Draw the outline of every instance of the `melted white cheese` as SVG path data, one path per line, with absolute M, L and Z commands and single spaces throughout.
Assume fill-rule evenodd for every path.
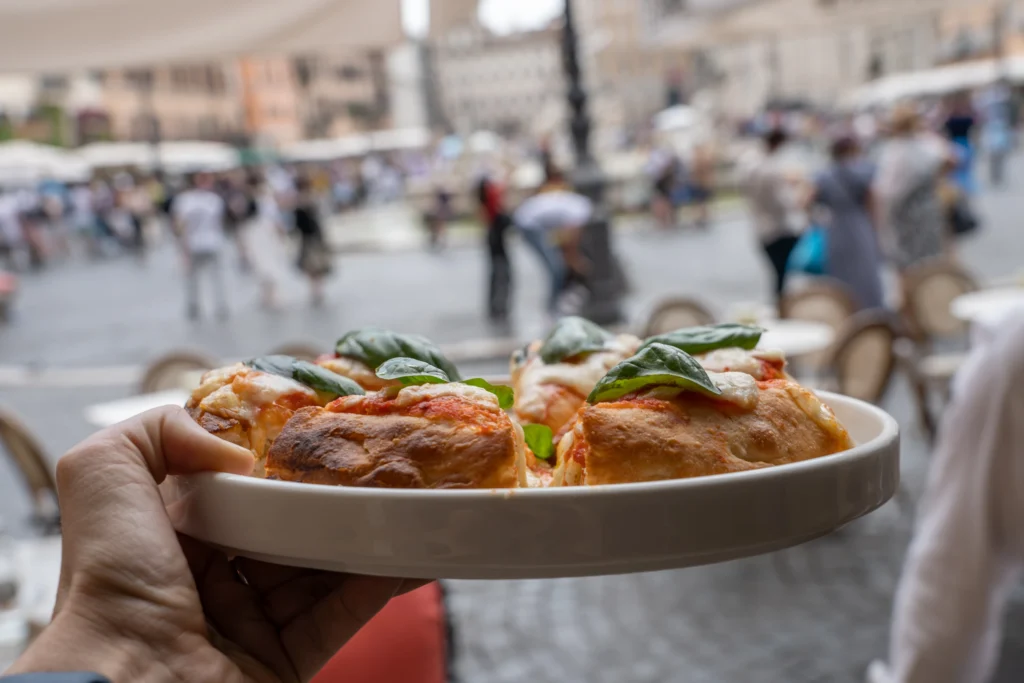
M 831 409 L 819 399 L 817 395 L 811 390 L 791 382 L 785 387 L 788 393 L 808 417 L 823 429 L 832 434 L 839 434 L 841 429 L 837 419 Z
M 238 383 L 240 396 L 245 401 L 254 405 L 270 405 L 285 396 L 299 394 L 315 401 L 317 397 L 315 392 L 310 388 L 294 380 L 269 373 L 259 372 L 251 372 Z
M 749 410 L 756 407 L 759 397 L 759 388 L 755 379 L 751 375 L 739 372 L 726 372 L 722 373 L 708 372 L 709 376 L 717 388 L 723 392 L 719 400 L 727 401 Z
M 221 387 L 231 383 L 235 376 L 248 372 L 249 368 L 242 363 L 238 363 L 233 365 L 215 369 L 208 371 L 201 377 L 199 386 L 192 392 L 192 397 L 195 402 L 201 402 Z
M 497 397 L 493 394 L 483 389 L 459 383 L 450 383 L 448 384 L 426 384 L 402 388 L 398 393 L 395 399 L 397 406 L 404 407 L 427 400 L 445 396 L 452 396 L 461 398 L 493 412 L 501 412 Z
M 349 378 L 355 381 L 365 388 L 377 388 L 387 386 L 395 383 L 377 377 L 373 369 L 360 361 L 345 357 L 318 360 L 319 365 L 335 373 Z
M 764 379 L 764 369 L 761 360 L 771 363 L 786 363 L 785 355 L 782 351 L 770 350 L 756 350 L 750 351 L 735 347 L 730 347 L 716 350 L 696 356 L 697 361 L 709 372 L 740 372 L 745 373 L 759 380 Z

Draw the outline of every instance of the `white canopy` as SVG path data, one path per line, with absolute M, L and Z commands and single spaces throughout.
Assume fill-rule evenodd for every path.
M 250 54 L 304 53 L 354 47 L 386 47 L 403 41 L 400 0 L 164 0 L 0 0 L 0 71 L 54 72 L 172 62 L 196 61 Z
M 431 144 L 431 136 L 430 131 L 420 128 L 410 128 L 378 131 L 370 134 L 371 146 L 374 151 L 383 152 L 413 149 L 421 149 L 427 147 Z
M 892 75 L 868 83 L 851 93 L 850 104 L 861 107 L 888 104 L 907 98 L 942 95 L 982 87 L 993 83 L 1002 77 L 1018 82 L 1024 79 L 1024 58 L 1014 57 L 999 63 L 991 59 L 956 64 L 925 70 Z
M 28 141 L 17 140 L 0 143 L 0 185 L 12 185 L 31 184 L 46 179 L 52 179 L 66 181 L 78 181 L 88 179 L 89 167 L 79 156 L 59 148 Z
M 156 151 L 152 145 L 141 143 L 113 142 L 92 143 L 81 148 L 79 154 L 91 168 L 109 168 L 130 167 L 151 170 L 156 167 L 158 150 L 160 166 L 166 170 L 175 173 L 201 170 L 216 171 L 227 170 L 239 166 L 239 154 L 232 146 L 219 143 L 198 141 L 171 141 L 161 143 Z
M 280 151 L 282 158 L 288 161 L 301 162 L 319 162 L 361 156 L 369 152 L 371 148 L 371 142 L 368 136 L 362 135 L 351 135 L 332 139 L 318 139 L 301 141 L 283 146 Z

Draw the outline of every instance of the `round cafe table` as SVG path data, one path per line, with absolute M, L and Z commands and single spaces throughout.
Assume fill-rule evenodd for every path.
M 971 340 L 972 346 L 984 345 L 998 334 L 1004 320 L 1017 312 L 1024 312 L 1024 287 L 1005 287 L 977 291 L 963 295 L 953 300 L 950 306 L 950 312 L 957 318 L 971 324 Z
M 763 349 L 780 350 L 784 352 L 788 358 L 795 358 L 823 351 L 829 348 L 835 340 L 835 331 L 829 325 L 817 322 L 792 319 L 781 319 L 762 322 L 761 326 L 765 329 L 758 346 Z
M 143 394 L 105 403 L 89 406 L 85 412 L 86 420 L 91 424 L 98 427 L 106 427 L 124 421 L 149 410 L 167 405 L 184 406 L 190 395 L 186 390 L 171 390 L 148 394 Z
M 981 320 L 988 320 L 1013 311 L 1018 308 L 1024 307 L 1024 287 L 1006 287 L 978 291 L 969 293 L 956 298 L 951 304 L 950 311 L 956 318 L 968 322 L 975 322 Z

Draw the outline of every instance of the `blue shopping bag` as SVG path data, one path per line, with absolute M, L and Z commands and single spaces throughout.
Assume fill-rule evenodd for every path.
M 787 271 L 818 275 L 825 275 L 827 267 L 827 237 L 826 230 L 819 226 L 813 226 L 802 235 L 791 253 L 787 262 Z

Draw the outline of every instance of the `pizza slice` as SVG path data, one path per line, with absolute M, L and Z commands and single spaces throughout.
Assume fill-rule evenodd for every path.
M 600 379 L 614 366 L 635 352 L 641 341 L 632 335 L 614 335 L 584 319 L 576 317 L 566 317 L 558 323 L 545 340 L 533 342 L 512 356 L 511 375 L 515 393 L 514 416 L 522 423 L 548 426 L 556 435 L 569 423 Z
M 309 407 L 299 410 L 285 426 L 269 450 L 266 466 L 268 476 L 280 480 L 344 486 L 438 489 L 479 488 L 514 488 L 527 486 L 523 428 L 513 422 L 504 409 L 511 403 L 510 389 L 492 386 L 480 379 L 454 383 L 443 370 L 413 359 L 395 358 L 377 368 L 379 379 L 400 383 L 372 394 L 341 397 L 324 407 Z
M 404 334 L 377 328 L 364 328 L 347 333 L 337 342 L 335 352 L 317 359 L 318 364 L 337 374 L 350 378 L 369 392 L 392 386 L 400 386 L 399 382 L 381 379 L 375 372 L 384 362 L 397 358 L 409 358 L 429 364 L 442 370 L 455 381 L 461 378 L 455 366 L 431 340 L 419 335 Z
M 829 408 L 812 392 L 785 376 L 759 380 L 747 372 L 708 372 L 691 356 L 678 348 L 655 342 L 615 368 L 599 382 L 558 446 L 552 487 L 645 482 L 737 472 L 791 463 L 836 453 L 852 447 L 852 439 Z
M 201 426 L 212 434 L 250 450 L 256 459 L 253 476 L 263 476 L 265 458 L 271 444 L 297 410 L 306 407 L 324 405 L 340 396 L 362 393 L 362 389 L 352 381 L 336 375 L 316 365 L 285 356 L 270 356 L 209 371 L 203 375 L 198 388 L 193 391 L 185 407 L 190 416 Z

